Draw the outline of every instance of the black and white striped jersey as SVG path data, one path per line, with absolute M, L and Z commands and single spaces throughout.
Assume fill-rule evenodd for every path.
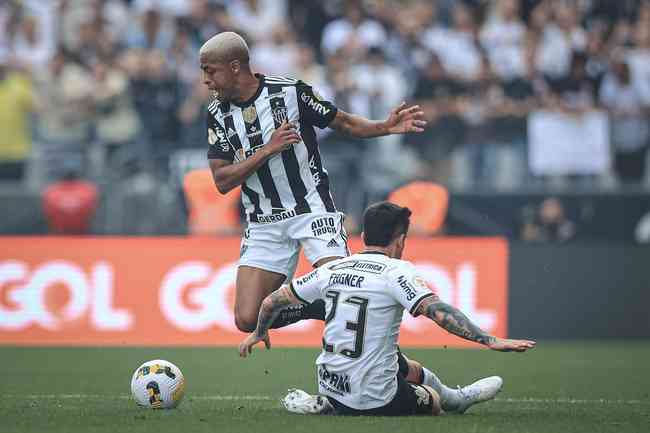
M 273 132 L 286 119 L 295 123 L 303 140 L 280 154 L 276 154 L 266 162 L 242 184 L 242 201 L 249 221 L 263 223 L 279 221 L 297 215 L 312 212 L 332 212 L 336 211 L 330 192 L 328 175 L 322 164 L 314 127 L 326 128 L 335 117 L 337 109 L 331 102 L 324 100 L 308 85 L 301 81 L 284 77 L 256 75 L 260 80 L 258 91 L 251 99 L 243 103 L 226 103 L 215 100 L 208 107 L 207 127 L 209 148 L 208 159 L 223 159 L 235 163 L 245 160 L 269 142 Z

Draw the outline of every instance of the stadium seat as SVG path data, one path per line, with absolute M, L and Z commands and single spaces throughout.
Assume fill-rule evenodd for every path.
M 449 195 L 447 189 L 441 185 L 430 182 L 420 181 L 415 181 L 398 188 L 389 195 L 388 200 L 396 204 L 410 208 L 413 213 L 411 217 L 411 225 L 410 232 L 416 235 L 424 236 L 437 234 L 442 229 L 447 213 L 449 201 Z
M 193 235 L 211 235 L 220 234 L 224 235 L 238 233 L 240 229 L 239 202 L 240 192 L 239 187 L 224 195 L 220 194 L 215 187 L 210 169 L 198 169 L 188 172 L 183 178 L 183 188 L 187 203 L 189 216 L 188 221 L 188 232 Z

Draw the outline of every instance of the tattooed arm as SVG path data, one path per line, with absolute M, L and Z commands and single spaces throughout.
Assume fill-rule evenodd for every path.
M 282 310 L 291 305 L 301 303 L 293 293 L 288 285 L 283 285 L 277 290 L 265 298 L 260 308 L 257 326 L 254 332 L 249 335 L 239 346 L 239 352 L 241 357 L 245 357 L 250 354 L 254 345 L 261 341 L 264 341 L 266 348 L 270 349 L 271 345 L 268 333 L 272 323 Z
M 451 333 L 467 340 L 482 344 L 494 350 L 501 351 L 517 351 L 522 352 L 535 346 L 535 342 L 527 340 L 519 340 L 503 339 L 490 335 L 482 330 L 468 319 L 466 315 L 456 308 L 448 304 L 443 302 L 436 296 L 432 296 L 423 300 L 417 308 L 417 313 L 427 316 L 441 327 Z

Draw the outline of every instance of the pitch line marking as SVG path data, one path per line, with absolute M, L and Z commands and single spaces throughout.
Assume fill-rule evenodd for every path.
M 523 404 L 527 403 L 540 404 L 592 404 L 613 405 L 618 404 L 641 405 L 650 405 L 650 400 L 636 400 L 632 399 L 628 400 L 596 399 L 542 398 L 523 397 L 525 398 L 495 398 L 496 402 L 504 403 Z M 92 399 L 131 399 L 131 395 L 110 395 L 88 394 L 29 394 L 25 395 L 11 394 L 0 395 L 1 398 L 44 400 L 51 399 L 71 400 Z M 279 400 L 281 396 L 259 395 L 191 395 L 186 397 L 190 400 L 223 401 L 268 401 Z

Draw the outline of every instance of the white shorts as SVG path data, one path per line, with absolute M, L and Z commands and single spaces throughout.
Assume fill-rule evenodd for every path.
M 292 278 L 297 266 L 300 250 L 303 246 L 305 255 L 312 265 L 325 257 L 346 257 L 350 254 L 347 245 L 347 234 L 343 226 L 345 215 L 339 212 L 334 213 L 310 213 L 299 215 L 282 221 L 271 223 L 249 223 L 241 243 L 239 266 L 248 266 L 278 273 L 285 275 L 288 280 Z

